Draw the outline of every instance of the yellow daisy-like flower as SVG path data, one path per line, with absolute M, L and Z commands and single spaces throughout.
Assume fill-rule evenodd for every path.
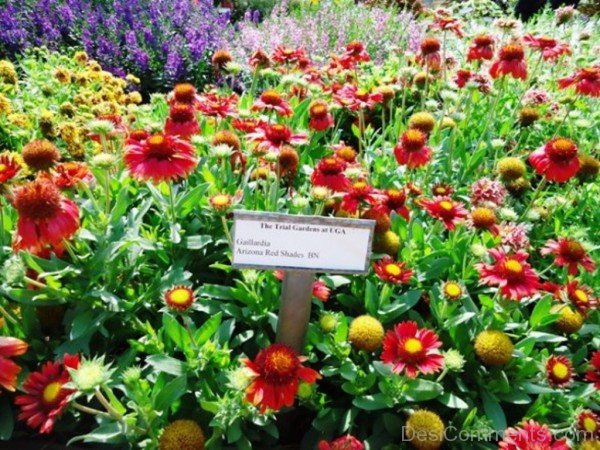
M 83 65 L 87 64 L 89 58 L 86 52 L 82 51 L 79 51 L 74 54 L 73 59 L 73 60 L 77 62 L 78 64 Z
M 175 309 L 180 311 L 184 311 L 188 309 L 194 302 L 195 298 L 193 290 L 188 287 L 184 286 L 177 286 L 170 289 L 164 294 L 164 298 L 165 302 L 170 308 Z
M 13 64 L 9 61 L 5 60 L 0 60 L 0 78 L 4 83 L 9 84 L 16 84 L 18 80 L 17 73 Z
M 581 443 L 581 444 L 579 448 L 581 450 L 600 450 L 600 441 L 598 440 L 586 440 Z
M 11 113 L 12 111 L 12 106 L 11 101 L 7 97 L 0 93 L 0 114 L 3 115 L 7 115 Z
M 443 445 L 445 424 L 437 414 L 431 411 L 424 409 L 413 412 L 406 422 L 406 436 L 410 441 L 413 447 L 419 450 L 437 450 Z
M 495 367 L 505 365 L 511 360 L 514 346 L 507 334 L 498 330 L 487 330 L 480 333 L 477 337 L 475 343 L 475 352 L 484 364 Z
M 221 212 L 227 211 L 230 207 L 232 203 L 231 195 L 225 194 L 218 194 L 210 197 L 210 203 L 214 210 Z
M 443 284 L 442 288 L 442 292 L 445 298 L 449 300 L 455 301 L 461 299 L 463 296 L 463 289 L 461 285 L 457 282 L 453 281 L 448 281 Z
M 205 436 L 200 426 L 194 420 L 176 420 L 167 426 L 164 430 L 159 440 L 159 450 L 203 450 L 205 443 Z
M 375 351 L 381 346 L 384 336 L 384 329 L 380 321 L 373 317 L 366 315 L 362 315 L 353 320 L 349 328 L 348 340 L 355 348 L 369 352 Z

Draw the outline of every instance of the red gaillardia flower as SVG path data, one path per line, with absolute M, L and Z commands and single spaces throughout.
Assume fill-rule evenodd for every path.
M 455 74 L 454 78 L 453 79 L 456 84 L 459 88 L 463 88 L 473 77 L 474 73 L 471 71 L 467 69 L 458 69 Z
M 539 175 L 543 175 L 550 181 L 555 181 L 560 183 L 564 183 L 576 175 L 580 167 L 580 162 L 578 156 L 578 147 L 572 140 L 565 138 L 554 138 L 544 145 L 530 154 L 529 161 Z
M 259 49 L 255 50 L 249 59 L 249 65 L 254 69 L 263 69 L 270 66 L 271 62 L 269 56 L 264 50 Z
M 319 280 L 313 281 L 312 292 L 312 296 L 323 302 L 327 302 L 331 293 L 330 289 L 325 282 Z
M 233 93 L 229 95 L 225 95 L 221 96 L 214 92 L 209 92 L 200 97 L 196 108 L 199 109 L 203 115 L 224 118 L 230 116 L 235 116 L 237 113 L 237 108 L 238 98 L 237 94 Z
M 569 55 L 571 52 L 569 45 L 565 43 L 559 43 L 554 39 L 547 36 L 535 37 L 530 34 L 526 34 L 523 39 L 530 48 L 537 49 L 541 52 L 542 58 L 546 61 L 554 60 L 555 59 L 562 55 Z
M 456 36 L 460 38 L 465 37 L 462 31 L 460 22 L 456 18 L 452 17 L 438 17 L 432 25 L 431 24 L 430 30 L 436 30 L 445 31 L 449 30 L 456 34 Z
M 383 95 L 379 92 L 375 91 L 371 92 L 365 89 L 361 88 L 353 84 L 346 84 L 333 95 L 334 100 L 341 106 L 350 109 L 351 111 L 355 111 L 366 108 L 373 109 L 377 103 L 383 103 Z
M 13 203 L 19 214 L 16 233 L 14 239 L 14 249 L 19 250 L 24 250 L 36 253 L 47 246 L 62 248 L 63 240 L 72 238 L 79 228 L 79 211 L 77 205 L 71 200 L 63 196 L 55 185 L 47 180 L 40 179 L 25 184 L 16 189 L 13 198 Z
M 358 209 L 362 201 L 372 206 L 375 202 L 375 199 L 373 195 L 375 192 L 374 188 L 362 180 L 353 183 L 350 187 L 346 195 L 342 198 L 341 209 L 350 213 L 354 213 L 358 211 Z
M 17 384 L 17 377 L 21 370 L 21 368 L 9 358 L 12 357 L 24 354 L 28 348 L 28 344 L 21 340 L 13 337 L 6 337 L 0 336 L 0 387 L 12 392 L 14 392 Z
M 600 97 L 600 67 L 596 66 L 592 67 L 580 68 L 572 75 L 558 80 L 559 88 L 564 89 L 573 85 L 575 85 L 575 92 L 582 95 L 594 97 Z
M 254 378 L 246 391 L 246 400 L 259 407 L 262 414 L 268 409 L 277 411 L 286 406 L 292 406 L 298 390 L 299 380 L 312 384 L 321 377 L 318 372 L 302 365 L 306 358 L 298 356 L 292 348 L 283 344 L 273 344 L 259 352 L 254 361 L 246 359 L 242 362 L 253 372 Z
M 363 43 L 359 41 L 355 40 L 348 43 L 345 48 L 345 52 L 339 57 L 339 63 L 346 69 L 354 69 L 359 62 L 366 62 L 370 61 L 370 57 Z
M 350 435 L 346 435 L 338 438 L 333 441 L 329 442 L 323 440 L 318 443 L 318 450 L 364 450 L 365 448 L 364 444 L 355 437 Z
M 437 197 L 431 200 L 427 199 L 420 200 L 420 205 L 424 207 L 427 212 L 433 217 L 443 221 L 445 227 L 449 230 L 454 230 L 457 224 L 464 220 L 468 216 L 468 212 L 461 202 L 457 202 L 448 197 Z
M 596 265 L 580 243 L 572 239 L 564 238 L 560 237 L 558 241 L 550 239 L 540 251 L 542 255 L 555 254 L 555 259 L 554 263 L 558 266 L 567 266 L 569 275 L 576 275 L 578 272 L 578 266 L 580 265 L 589 272 L 594 272 Z
M 570 302 L 584 315 L 590 310 L 595 310 L 598 306 L 598 299 L 593 294 L 592 289 L 584 285 L 580 285 L 578 281 L 574 280 L 567 283 L 567 296 Z
M 490 286 L 498 286 L 501 290 L 502 295 L 509 299 L 518 301 L 523 298 L 532 296 L 537 292 L 539 285 L 539 280 L 538 276 L 528 263 L 527 260 L 529 255 L 525 251 L 520 250 L 513 254 L 507 254 L 501 249 L 493 249 L 488 252 L 495 261 L 491 264 L 479 263 L 474 266 L 478 270 L 480 277 L 480 283 Z
M 421 53 L 417 59 L 419 63 L 425 66 L 430 70 L 439 70 L 441 66 L 441 56 L 440 54 L 441 44 L 438 38 L 434 37 L 426 37 L 421 41 L 420 46 Z
M 288 117 L 292 115 L 293 111 L 288 102 L 283 98 L 279 92 L 270 89 L 263 92 L 260 96 L 254 103 L 251 109 L 253 111 L 269 112 L 273 111 L 284 117 Z
M 394 148 L 394 155 L 399 165 L 408 165 L 408 168 L 412 169 L 426 165 L 430 161 L 432 154 L 432 150 L 426 145 L 427 139 L 427 135 L 421 131 L 416 129 L 407 129 L 402 135 L 399 143 Z
M 317 99 L 312 102 L 309 107 L 309 128 L 316 131 L 323 131 L 333 126 L 334 122 L 333 117 L 329 111 L 328 104 L 323 100 Z
M 571 384 L 573 376 L 573 368 L 570 360 L 564 356 L 557 356 L 553 355 L 546 361 L 546 372 L 548 381 L 551 386 L 563 388 Z
M 378 277 L 384 281 L 395 284 L 407 284 L 410 280 L 413 274 L 413 270 L 405 268 L 406 263 L 396 261 L 392 258 L 387 256 L 373 263 L 374 270 Z
M 183 312 L 190 308 L 193 303 L 194 303 L 195 297 L 193 290 L 186 286 L 176 286 L 164 292 L 164 300 L 167 305 L 171 308 Z
M 345 191 L 349 189 L 351 185 L 350 181 L 344 174 L 347 164 L 345 161 L 338 157 L 330 156 L 322 159 L 317 165 L 311 177 L 312 183 L 316 186 L 324 186 L 335 191 Z
M 578 415 L 577 422 L 577 428 L 585 434 L 587 439 L 591 439 L 600 438 L 600 417 L 591 411 L 589 410 L 584 410 Z
M 293 49 L 281 46 L 279 46 L 274 49 L 272 56 L 272 59 L 276 62 L 282 64 L 298 63 L 302 60 L 307 58 L 306 51 L 302 48 Z
M 70 397 L 76 390 L 64 387 L 71 379 L 68 368 L 77 369 L 79 365 L 79 356 L 64 355 L 64 363 L 56 362 L 48 362 L 42 366 L 41 371 L 31 373 L 23 385 L 24 394 L 16 397 L 15 404 L 20 406 L 19 420 L 26 420 L 28 425 L 32 428 L 39 428 L 41 433 L 50 433 L 57 419 L 68 406 Z
M 89 185 L 94 181 L 94 176 L 85 163 L 83 163 L 72 161 L 62 163 L 56 166 L 50 178 L 53 183 L 58 187 L 62 189 L 68 189 L 76 186 L 81 182 Z
M 133 177 L 143 180 L 151 180 L 155 183 L 185 178 L 196 168 L 197 162 L 194 147 L 188 142 L 175 136 L 156 134 L 139 143 L 132 143 L 126 146 L 124 159 Z
M 12 154 L 8 152 L 0 153 L 0 185 L 4 184 L 12 179 L 21 171 L 22 167 L 16 159 Z
M 385 213 L 389 214 L 393 211 L 400 215 L 408 222 L 410 218 L 410 213 L 406 205 L 406 194 L 404 190 L 392 188 L 393 189 L 386 189 L 383 193 L 381 204 L 385 209 Z
M 513 78 L 525 80 L 527 77 L 527 65 L 525 60 L 523 47 L 517 43 L 508 44 L 500 48 L 499 57 L 492 65 L 489 72 L 492 77 L 496 78 L 507 75 L 511 75 Z
M 176 102 L 171 104 L 169 114 L 165 124 L 165 134 L 169 135 L 178 136 L 184 139 L 189 139 L 192 135 L 200 133 L 200 128 L 196 116 L 194 107 L 189 104 Z
M 486 34 L 482 34 L 474 37 L 473 43 L 470 47 L 468 52 L 467 59 L 469 61 L 478 60 L 476 61 L 487 60 L 491 60 L 494 55 L 494 51 L 493 47 L 494 43 L 494 40 L 492 36 Z
M 396 325 L 393 330 L 390 330 L 386 333 L 383 344 L 383 351 L 381 355 L 381 359 L 384 363 L 393 365 L 392 371 L 399 374 L 405 372 L 409 378 L 416 378 L 419 373 L 426 374 L 431 374 L 437 372 L 442 369 L 444 358 L 438 349 L 441 347 L 442 343 L 434 331 L 426 328 L 418 328 L 417 322 L 411 321 L 405 321 Z
M 542 425 L 532 420 L 529 421 L 523 421 L 522 426 L 514 428 L 508 428 L 504 433 L 503 439 L 499 444 L 499 449 L 504 450 L 532 450 L 536 449 L 553 450 L 571 450 L 565 437 L 556 441 L 550 430 L 546 425 Z
M 300 145 L 306 143 L 306 134 L 301 133 L 297 134 L 293 134 L 291 129 L 285 125 L 281 124 L 262 124 L 252 133 L 247 135 L 248 139 L 256 144 L 253 150 L 256 154 L 261 154 L 271 152 L 278 153 L 283 145 Z
M 591 367 L 586 371 L 585 375 L 587 380 L 595 384 L 596 389 L 600 389 L 600 350 L 598 350 L 593 353 L 591 357 L 590 362 Z

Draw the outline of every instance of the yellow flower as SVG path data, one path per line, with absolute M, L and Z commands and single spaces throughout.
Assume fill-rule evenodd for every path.
M 518 158 L 514 157 L 507 157 L 499 160 L 497 166 L 497 172 L 505 181 L 509 181 L 516 180 L 524 176 L 526 169 L 525 163 Z
M 364 350 L 368 352 L 374 351 L 381 346 L 384 336 L 384 329 L 380 321 L 368 315 L 362 315 L 353 320 L 349 328 L 348 339 L 353 346 L 360 350 Z
M 195 421 L 189 420 L 176 420 L 167 426 L 164 430 L 159 440 L 159 450 L 203 450 L 204 448 L 205 439 L 204 434 L 201 428 Z
M 82 51 L 79 51 L 74 54 L 73 59 L 75 61 L 79 64 L 81 65 L 85 65 L 88 61 L 89 58 L 86 52 Z
M 11 102 L 7 97 L 0 93 L 0 114 L 3 115 L 7 115 L 11 113 L 12 111 L 12 106 Z
M 437 450 L 443 445 L 445 424 L 437 414 L 431 411 L 425 409 L 421 409 L 412 413 L 406 422 L 406 436 L 410 441 L 413 447 L 419 450 Z
M 16 84 L 18 80 L 17 73 L 13 64 L 9 61 L 5 60 L 0 60 L 0 78 L 4 83 L 9 84 Z
M 477 355 L 482 361 L 485 364 L 489 366 L 501 366 L 506 364 L 511 360 L 514 346 L 507 334 L 498 330 L 487 330 L 480 333 L 477 337 L 475 343 L 475 351 Z
M 394 232 L 390 230 L 380 234 L 376 234 L 374 239 L 373 246 L 373 250 L 378 253 L 383 253 L 387 254 L 391 256 L 396 256 L 400 247 L 400 237 Z
M 69 69 L 58 67 L 54 72 L 54 76 L 59 82 L 63 84 L 67 84 L 71 82 L 72 76 L 72 75 Z
M 435 125 L 435 119 L 433 115 L 427 112 L 417 112 L 412 115 L 409 119 L 409 128 L 414 129 L 418 129 L 424 133 L 429 134 L 433 129 Z
M 18 127 L 27 129 L 31 128 L 31 124 L 28 117 L 24 114 L 20 113 L 12 113 L 7 116 L 9 123 Z
M 132 74 L 128 74 L 125 79 L 129 82 L 133 84 L 140 84 L 140 79 L 136 76 Z
M 554 314 L 560 314 L 559 318 L 554 324 L 557 329 L 566 334 L 573 334 L 580 330 L 584 322 L 583 316 L 576 310 L 565 304 L 557 304 L 551 308 L 550 312 Z
M 463 290 L 461 286 L 458 282 L 452 281 L 446 281 L 442 287 L 442 292 L 445 298 L 449 300 L 453 300 L 453 301 L 461 299 L 463 296 Z
M 579 450 L 600 450 L 600 441 L 596 440 L 586 440 L 581 443 Z

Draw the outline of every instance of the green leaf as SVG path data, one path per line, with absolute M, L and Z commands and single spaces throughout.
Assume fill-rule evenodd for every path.
M 173 342 L 182 350 L 188 349 L 191 345 L 191 338 L 187 330 L 177 320 L 177 319 L 170 315 L 165 313 L 163 316 L 163 326 L 166 333 Z
M 184 395 L 187 389 L 187 377 L 183 375 L 166 384 L 157 394 L 153 403 L 156 409 L 163 411 L 168 409 L 171 405 L 183 395 Z
M 468 404 L 463 400 L 459 397 L 452 393 L 446 392 L 436 399 L 444 405 L 450 408 L 457 409 L 468 409 Z
M 11 438 L 13 432 L 14 426 L 14 420 L 13 413 L 11 408 L 10 403 L 6 395 L 0 395 L 0 440 L 7 440 Z
M 371 411 L 389 408 L 391 405 L 388 404 L 389 398 L 388 400 L 387 396 L 381 393 L 373 395 L 369 395 L 361 397 L 358 397 L 353 400 L 353 405 L 359 408 L 364 410 Z
M 486 416 L 490 419 L 495 430 L 502 431 L 506 429 L 507 425 L 506 418 L 503 410 L 498 401 L 490 394 L 486 391 L 480 390 L 481 397 L 483 401 L 483 405 Z
M 222 317 L 222 313 L 220 312 L 215 315 L 209 318 L 196 332 L 194 338 L 197 345 L 200 346 L 204 345 L 217 331 L 221 322 Z
M 146 363 L 159 371 L 176 376 L 182 376 L 185 372 L 186 365 L 184 362 L 174 358 L 164 355 L 156 354 L 158 355 L 152 355 L 146 358 Z
M 549 313 L 552 305 L 552 301 L 549 297 L 545 297 L 537 302 L 531 314 L 529 321 L 532 328 L 536 328 Z
M 414 402 L 419 402 L 433 399 L 439 396 L 443 393 L 443 389 L 442 385 L 436 382 L 418 379 L 416 380 L 412 380 L 407 383 L 408 388 L 405 394 L 406 400 Z

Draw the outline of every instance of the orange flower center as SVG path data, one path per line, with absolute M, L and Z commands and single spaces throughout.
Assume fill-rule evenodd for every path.
M 177 305 L 184 305 L 188 303 L 191 299 L 192 294 L 188 289 L 184 288 L 176 288 L 169 294 L 169 298 L 171 302 Z
M 581 244 L 575 241 L 567 241 L 563 248 L 563 256 L 572 261 L 578 261 L 582 259 L 585 255 L 585 251 Z
M 360 181 L 353 184 L 353 188 L 358 191 L 364 190 L 368 187 L 367 183 L 363 182 L 364 181 Z
M 220 194 L 211 198 L 211 204 L 216 208 L 221 208 L 229 206 L 230 202 L 230 198 L 228 195 Z
M 524 57 L 524 51 L 522 46 L 518 44 L 510 44 L 503 47 L 500 52 L 500 58 L 503 60 L 522 60 Z
M 54 403 L 57 399 L 59 395 L 62 388 L 62 384 L 56 381 L 48 384 L 44 389 L 42 393 L 42 398 L 44 403 L 49 404 Z
M 418 151 L 422 148 L 426 141 L 426 137 L 424 133 L 417 129 L 408 129 L 402 136 L 402 147 L 407 151 Z
M 474 42 L 477 46 L 481 47 L 485 47 L 490 46 L 493 44 L 493 40 L 490 36 L 486 35 L 480 35 L 476 37 L 475 36 Z
M 266 90 L 261 96 L 261 100 L 265 103 L 271 105 L 278 105 L 282 102 L 282 98 L 280 94 L 276 91 L 272 90 Z
M 314 117 L 322 117 L 326 115 L 328 111 L 327 109 L 327 105 L 319 103 L 312 105 L 310 109 L 310 115 Z
M 444 284 L 444 292 L 448 298 L 457 298 L 461 296 L 462 294 L 462 290 L 460 286 L 456 283 L 451 282 Z
M 171 119 L 178 123 L 187 122 L 194 119 L 194 110 L 192 106 L 188 104 L 184 103 L 176 103 L 171 107 L 170 114 Z
M 496 223 L 496 217 L 494 211 L 489 208 L 481 207 L 474 210 L 471 215 L 474 226 L 478 228 L 488 228 Z
M 287 352 L 281 351 L 273 351 L 268 357 L 266 363 L 270 371 L 280 376 L 288 376 L 292 372 L 296 365 L 296 361 L 294 357 Z
M 453 205 L 451 202 L 447 201 L 441 201 L 439 204 L 440 208 L 445 211 L 448 212 L 452 211 Z
M 423 54 L 424 55 L 428 55 L 439 51 L 441 47 L 441 45 L 438 39 L 436 38 L 425 38 L 421 43 L 421 50 Z
M 24 185 L 17 190 L 14 197 L 14 204 L 19 213 L 32 220 L 42 220 L 52 218 L 60 211 L 61 205 L 61 196 L 58 188 L 51 183 L 46 181 L 35 181 Z
M 575 297 L 579 302 L 586 303 L 589 301 L 589 298 L 586 292 L 580 289 L 578 289 L 574 291 L 574 295 Z
M 0 163 L 0 173 L 1 173 L 7 170 L 8 168 L 8 166 L 4 164 Z
M 588 432 L 594 432 L 598 429 L 598 425 L 594 419 L 590 417 L 586 417 L 583 421 L 583 428 Z
M 556 40 L 550 37 L 546 36 L 543 36 L 538 39 L 538 40 L 542 48 L 552 47 L 556 45 Z
M 547 151 L 548 155 L 553 161 L 558 162 L 568 162 L 576 156 L 578 151 L 577 147 L 574 142 L 568 139 L 563 138 L 559 138 L 550 142 Z
M 556 362 L 553 367 L 552 370 L 553 375 L 558 379 L 561 380 L 567 379 L 569 374 L 569 369 L 565 364 L 560 362 Z
M 423 350 L 423 346 L 420 340 L 419 340 L 415 338 L 408 338 L 404 344 L 404 350 L 408 353 L 412 355 L 419 353 Z
M 182 102 L 189 103 L 193 100 L 195 95 L 196 91 L 194 86 L 188 83 L 180 84 L 175 86 L 174 91 L 174 95 L 177 100 Z
M 353 161 L 356 157 L 356 153 L 353 148 L 348 146 L 344 146 L 337 151 L 337 155 L 344 160 L 349 162 Z
M 385 272 L 390 275 L 393 276 L 397 276 L 401 274 L 402 273 L 402 269 L 396 264 L 387 264 L 385 267 Z
M 504 262 L 504 268 L 509 279 L 517 279 L 521 277 L 523 273 L 523 267 L 521 263 L 513 259 L 510 259 Z

